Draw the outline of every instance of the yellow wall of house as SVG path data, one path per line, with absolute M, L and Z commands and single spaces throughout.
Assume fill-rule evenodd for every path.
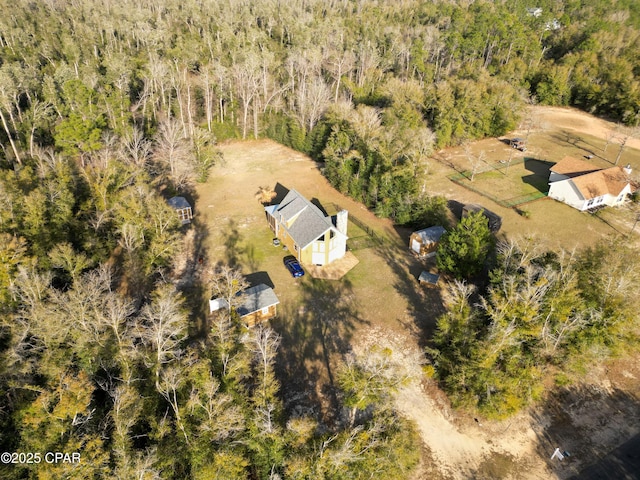
M 287 247 L 288 251 L 297 258 L 298 258 L 298 253 L 295 249 L 295 243 L 292 238 L 288 235 L 284 229 L 280 229 L 279 233 L 279 237 L 283 245 Z
M 342 241 L 342 246 L 344 249 L 344 240 L 339 240 L 336 235 L 331 240 L 329 231 L 325 232 L 324 240 L 320 241 L 314 241 L 300 252 L 297 252 L 295 248 L 295 243 L 283 227 L 279 227 L 278 237 L 284 246 L 286 246 L 291 255 L 295 256 L 302 263 L 309 265 L 319 264 L 319 262 L 314 262 L 314 254 L 323 256 L 322 266 L 328 264 L 332 249 L 331 248 L 332 242 L 336 242 Z M 340 245 L 336 243 L 334 249 L 339 247 Z
M 314 244 L 310 244 L 304 249 L 302 251 L 300 255 L 300 262 L 308 264 L 312 264 L 312 256 L 313 252 L 312 245 Z
M 276 307 L 278 306 L 275 305 L 268 307 L 268 312 L 263 314 L 261 310 L 241 317 L 241 321 L 243 321 L 247 326 L 251 327 L 257 324 L 265 321 L 276 316 L 277 312 Z

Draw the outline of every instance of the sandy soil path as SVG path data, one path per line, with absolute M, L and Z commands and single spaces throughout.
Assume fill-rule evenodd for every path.
M 415 422 L 425 446 L 431 455 L 431 465 L 417 475 L 416 480 L 440 478 L 449 480 L 484 479 L 496 478 L 526 480 L 566 479 L 575 473 L 580 464 L 588 464 L 593 458 L 574 459 L 571 468 L 556 461 L 551 463 L 546 456 L 546 449 L 551 448 L 544 439 L 546 429 L 558 419 L 550 415 L 530 410 L 502 422 L 477 421 L 451 409 L 445 396 L 432 381 L 420 382 L 416 379 L 397 393 L 396 405 L 403 414 Z M 544 128 L 545 124 L 555 130 L 565 130 L 590 135 L 604 139 L 616 128 L 615 124 L 592 116 L 575 109 L 543 106 L 532 108 Z M 422 378 L 420 362 L 423 357 L 417 346 L 410 347 L 411 341 L 374 329 L 356 348 L 364 352 L 369 345 L 376 344 L 391 348 L 398 357 L 398 364 L 413 372 L 417 379 Z M 575 424 L 578 429 L 593 430 L 594 434 L 602 429 L 590 420 L 600 412 L 609 411 L 612 417 L 620 414 L 594 401 L 591 413 L 578 416 L 586 425 Z M 627 146 L 640 149 L 640 138 L 628 138 Z M 601 445 L 616 445 L 623 437 L 617 439 L 605 438 Z M 578 445 L 580 435 L 576 432 L 566 434 L 567 438 L 574 436 L 574 440 Z M 500 470 L 495 467 L 500 464 L 500 459 L 507 459 L 507 466 Z M 620 415 L 619 422 L 624 422 L 624 416 Z
M 416 423 L 420 435 L 431 456 L 428 472 L 419 472 L 415 480 L 432 480 L 439 478 L 451 480 L 483 479 L 490 478 L 492 470 L 484 468 L 495 462 L 496 456 L 508 459 L 508 466 L 502 470 L 499 479 L 537 480 L 557 478 L 548 468 L 546 463 L 537 457 L 536 449 L 538 437 L 531 427 L 531 418 L 525 413 L 503 422 L 477 421 L 452 410 L 446 397 L 430 379 L 421 383 L 423 355 L 418 347 L 400 334 L 390 333 L 374 326 L 353 349 L 362 356 L 374 345 L 390 348 L 393 353 L 393 360 L 400 375 L 409 374 L 413 380 L 396 394 L 395 403 L 399 411 Z
M 587 114 L 579 110 L 565 107 L 538 106 L 533 109 L 541 122 L 553 125 L 557 129 L 561 129 L 588 134 L 605 140 L 609 134 L 615 130 L 616 124 Z M 633 148 L 640 149 L 640 138 L 628 138 L 626 145 Z

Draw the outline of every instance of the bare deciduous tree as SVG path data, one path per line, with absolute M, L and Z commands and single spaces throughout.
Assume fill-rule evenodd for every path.
M 220 382 L 216 379 L 208 368 L 200 368 L 201 371 L 197 382 L 193 382 L 186 407 L 190 415 L 197 420 L 197 430 L 207 438 L 216 442 L 220 442 L 233 437 L 244 429 L 244 417 L 240 405 L 234 405 L 233 397 L 220 391 Z
M 241 102 L 242 116 L 242 133 L 244 140 L 247 136 L 249 125 L 249 116 L 252 106 L 255 108 L 255 100 L 260 92 L 260 79 L 261 75 L 260 68 L 260 62 L 257 54 L 253 52 L 249 52 L 243 62 L 235 64 L 232 68 L 232 74 L 237 94 Z
M 370 405 L 384 401 L 401 386 L 405 384 L 411 380 L 411 376 L 401 364 L 393 358 L 393 352 L 389 349 L 375 345 L 367 350 L 365 355 L 348 355 L 345 363 L 338 375 L 338 382 L 345 394 L 345 405 L 351 408 L 349 415 L 349 423 L 352 428 L 355 424 L 357 411 L 366 409 Z
M 179 358 L 183 351 L 182 343 L 186 337 L 187 327 L 186 317 L 182 309 L 182 298 L 172 285 L 161 285 L 154 293 L 154 297 L 151 303 L 145 306 L 142 310 L 137 334 L 143 343 L 149 350 L 147 364 L 155 369 L 156 387 L 160 390 L 160 380 L 161 372 L 165 365 L 172 363 Z
M 382 130 L 381 123 L 382 125 L 381 113 L 379 109 L 361 104 L 354 110 L 350 110 L 349 122 L 358 136 L 367 144 L 380 137 Z
M 251 350 L 257 365 L 256 369 L 258 377 L 258 386 L 256 389 L 257 405 L 268 409 L 269 405 L 273 403 L 277 388 L 273 366 L 278 347 L 280 343 L 280 337 L 274 330 L 259 323 L 252 331 L 251 340 Z
M 298 85 L 295 95 L 294 114 L 300 125 L 306 131 L 311 131 L 317 122 L 325 112 L 330 102 L 331 97 L 331 93 L 329 88 L 320 76 L 315 76 Z
M 151 154 L 152 148 L 151 142 L 145 138 L 144 133 L 139 128 L 134 127 L 129 137 L 124 137 L 122 142 L 121 155 L 122 159 L 126 162 L 133 163 L 135 166 L 144 168 Z
M 471 151 L 471 146 L 468 142 L 464 147 L 465 155 L 470 165 L 470 173 L 471 171 L 470 181 L 473 182 L 476 174 L 479 172 L 483 164 L 486 163 L 486 154 L 483 149 L 477 156 Z
M 184 137 L 183 130 L 178 121 L 169 118 L 160 124 L 155 140 L 155 146 L 153 156 L 155 160 L 163 169 L 167 171 L 168 176 L 178 189 L 182 189 L 191 183 L 194 177 L 192 155 L 191 149 L 188 140 Z
M 190 445 L 190 438 L 187 432 L 184 421 L 181 414 L 181 406 L 178 399 L 178 392 L 184 384 L 186 380 L 185 370 L 186 366 L 180 366 L 175 364 L 159 370 L 160 375 L 156 385 L 157 390 L 170 405 L 174 413 L 177 426 L 183 434 L 187 445 Z
M 353 69 L 355 61 L 355 56 L 351 50 L 343 50 L 342 45 L 337 45 L 335 48 L 329 55 L 325 62 L 325 67 L 330 73 L 333 79 L 334 103 L 338 102 L 339 95 L 342 78 L 343 76 L 347 76 Z

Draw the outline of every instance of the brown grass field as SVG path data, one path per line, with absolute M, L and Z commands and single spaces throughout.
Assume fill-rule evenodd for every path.
M 444 308 L 442 289 L 422 289 L 415 279 L 425 266 L 411 255 L 407 247 L 409 231 L 395 228 L 390 220 L 377 218 L 361 205 L 335 191 L 322 176 L 318 166 L 306 156 L 268 140 L 229 142 L 221 146 L 225 161 L 213 169 L 209 182 L 196 186 L 195 213 L 204 258 L 211 264 L 222 262 L 239 267 L 252 283 L 271 283 L 280 300 L 279 314 L 271 326 L 283 337 L 276 366 L 286 408 L 331 421 L 337 417 L 337 398 L 333 379 L 345 352 L 375 342 L 402 353 L 414 352 L 417 359 Z M 640 366 L 618 363 L 615 369 L 598 371 L 593 375 L 594 388 L 618 392 L 616 400 L 605 404 L 593 402 L 591 416 L 607 415 L 620 432 L 598 437 L 598 425 L 573 425 L 562 430 L 557 411 L 531 411 L 504 422 L 476 422 L 465 413 L 451 411 L 443 394 L 431 380 L 422 379 L 399 394 L 398 405 L 405 414 L 416 422 L 424 443 L 423 467 L 415 478 L 455 479 L 472 478 L 569 478 L 587 459 L 573 458 L 570 468 L 549 463 L 545 442 L 563 439 L 572 445 L 580 445 L 580 438 L 590 437 L 590 454 L 605 454 L 640 427 L 639 415 L 623 416 L 624 408 L 633 408 L 640 392 Z M 254 196 L 260 187 L 273 187 L 281 196 L 284 189 L 295 188 L 310 199 L 318 200 L 330 214 L 338 203 L 382 240 L 373 242 L 367 232 L 350 221 L 348 245 L 360 262 L 340 281 L 319 280 L 311 278 L 292 279 L 281 261 L 288 252 L 272 245 L 272 234 L 266 222 L 262 205 Z M 629 234 L 635 215 L 630 209 L 608 210 L 598 215 L 585 214 L 547 198 L 518 207 L 527 211 L 527 218 L 449 180 L 448 176 L 470 168 L 462 147 L 440 151 L 428 160 L 427 191 L 446 196 L 453 204 L 480 203 L 504 217 L 499 237 L 536 236 L 543 247 L 572 249 L 593 244 L 600 239 Z M 603 152 L 606 123 L 577 111 L 538 107 L 539 128 L 530 134 L 526 156 L 534 160 L 511 166 L 507 175 L 497 172 L 476 175 L 473 186 L 500 198 L 509 198 L 545 188 L 545 169 L 564 156 L 594 154 L 593 162 L 606 168 L 615 159 L 617 146 L 612 144 Z M 472 144 L 473 152 L 485 151 L 488 163 L 494 164 L 508 158 L 511 149 L 499 139 L 487 139 Z M 630 164 L 640 173 L 640 151 L 629 148 L 636 143 L 630 142 L 619 163 Z M 513 132 L 510 136 L 524 136 L 522 132 Z

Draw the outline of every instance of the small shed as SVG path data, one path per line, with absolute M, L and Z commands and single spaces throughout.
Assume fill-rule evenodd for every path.
M 184 197 L 180 196 L 175 196 L 168 200 L 168 204 L 177 212 L 179 219 L 183 225 L 190 223 L 193 217 L 192 208 L 188 201 Z
M 467 216 L 471 213 L 482 212 L 488 222 L 488 226 L 491 232 L 496 233 L 500 230 L 502 224 L 502 220 L 500 216 L 494 213 L 480 205 L 476 204 L 468 204 L 463 207 L 462 216 L 463 218 Z
M 412 233 L 409 240 L 409 248 L 419 256 L 429 256 L 434 254 L 441 237 L 445 232 L 444 226 L 434 226 L 421 230 Z
M 249 326 L 254 326 L 255 324 L 274 317 L 277 313 L 276 306 L 280 303 L 273 289 L 264 284 L 259 284 L 244 291 L 245 300 L 236 310 L 241 319 Z
M 274 317 L 277 313 L 276 306 L 280 303 L 273 289 L 264 284 L 259 284 L 242 291 L 244 298 L 243 303 L 235 309 L 241 319 L 250 327 L 255 325 L 255 324 Z M 227 301 L 223 297 L 209 300 L 210 313 L 223 309 L 229 309 Z
M 440 276 L 441 275 L 432 273 L 425 271 L 423 271 L 420 275 L 418 279 L 420 284 L 423 285 L 430 287 L 435 287 L 437 284 L 440 277 Z

